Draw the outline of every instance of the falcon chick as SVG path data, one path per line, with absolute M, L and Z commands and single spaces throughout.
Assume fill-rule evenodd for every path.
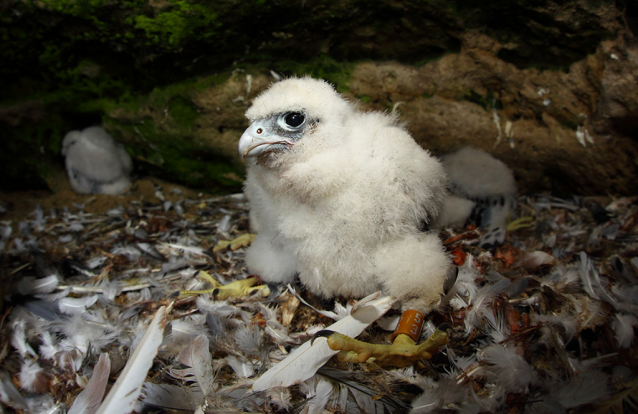
M 440 163 L 416 143 L 395 117 L 377 112 L 360 112 L 333 89 L 327 82 L 306 77 L 289 79 L 276 83 L 254 100 L 246 115 L 251 124 L 239 140 L 239 156 L 248 164 L 245 191 L 250 203 L 250 222 L 257 235 L 246 256 L 247 268 L 268 283 L 291 283 L 295 276 L 312 292 L 326 298 L 341 296 L 358 298 L 380 290 L 399 299 L 403 308 L 427 312 L 437 304 L 452 266 L 436 233 L 427 230 L 441 210 L 446 192 L 447 179 Z
M 464 147 L 453 153 L 444 155 L 441 159 L 442 164 L 449 179 L 452 194 L 445 201 L 443 212 L 436 221 L 439 226 L 461 226 L 472 224 L 488 229 L 480 242 L 482 247 L 487 248 L 504 243 L 507 226 L 507 220 L 514 209 L 516 202 L 516 185 L 513 172 L 508 166 L 488 153 L 474 147 Z
M 64 137 L 62 145 L 62 155 L 66 157 L 65 163 L 70 182 L 74 191 L 83 194 L 108 194 L 113 195 L 120 194 L 126 190 L 131 183 L 129 177 L 133 167 L 131 158 L 122 145 L 118 143 L 102 128 L 98 126 L 93 126 L 80 131 L 71 131 Z

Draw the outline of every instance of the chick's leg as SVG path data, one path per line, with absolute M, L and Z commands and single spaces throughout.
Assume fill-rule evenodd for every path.
M 455 268 L 450 257 L 445 251 L 442 242 L 435 233 L 421 233 L 398 240 L 389 241 L 383 245 L 375 252 L 374 261 L 378 284 L 388 293 L 398 299 L 402 306 L 403 310 L 414 309 L 426 314 L 436 307 L 445 291 L 449 281 L 455 274 Z
M 377 283 L 401 302 L 404 312 L 393 338 L 393 345 L 374 345 L 355 340 L 337 333 L 323 331 L 317 335 L 327 337 L 327 342 L 331 349 L 340 351 L 337 358 L 351 362 L 363 362 L 373 360 L 377 363 L 387 365 L 404 366 L 418 360 L 430 358 L 434 352 L 447 343 L 449 325 L 440 327 L 423 343 L 417 344 L 424 318 L 424 313 L 434 308 L 445 291 L 450 278 L 456 275 L 450 259 L 445 253 L 442 244 L 438 237 L 432 233 L 423 233 L 385 243 L 375 254 L 374 261 L 377 277 Z
M 313 338 L 313 342 L 318 337 L 326 337 L 328 345 L 332 350 L 338 350 L 337 358 L 341 361 L 355 363 L 374 362 L 380 365 L 387 365 L 401 367 L 409 365 L 416 361 L 424 359 L 430 359 L 437 350 L 447 344 L 449 337 L 447 331 L 451 326 L 447 324 L 442 325 L 425 341 L 417 345 L 413 338 L 420 334 L 421 326 L 419 325 L 416 334 L 404 333 L 407 325 L 400 323 L 393 337 L 392 345 L 371 344 L 353 339 L 342 334 L 326 330 L 318 332 Z M 402 316 L 402 321 L 408 320 L 408 325 L 416 323 L 413 313 L 421 315 L 420 321 L 423 321 L 421 313 L 414 311 L 406 311 Z

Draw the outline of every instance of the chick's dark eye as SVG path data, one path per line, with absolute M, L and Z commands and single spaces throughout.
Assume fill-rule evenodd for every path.
M 289 113 L 285 118 L 285 122 L 288 126 L 293 127 L 297 127 L 301 125 L 304 122 L 305 118 L 303 114 L 294 112 L 293 113 Z

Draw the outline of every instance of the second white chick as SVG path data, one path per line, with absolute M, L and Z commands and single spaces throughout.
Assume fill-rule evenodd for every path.
M 488 229 L 480 243 L 482 247 L 488 248 L 503 243 L 506 234 L 507 220 L 514 208 L 516 195 L 516 185 L 513 172 L 507 165 L 486 152 L 479 149 L 467 146 L 462 148 L 455 152 L 442 157 L 442 163 L 451 185 L 450 189 L 453 194 L 446 199 L 444 209 L 438 221 L 438 226 L 462 226 L 470 223 Z
M 123 193 L 131 184 L 129 176 L 133 168 L 131 157 L 120 143 L 116 142 L 102 127 L 95 126 L 79 131 L 71 131 L 64 137 L 62 145 L 62 153 L 66 158 L 65 163 L 68 176 L 72 187 L 75 192 L 82 194 L 107 194 L 114 195 Z

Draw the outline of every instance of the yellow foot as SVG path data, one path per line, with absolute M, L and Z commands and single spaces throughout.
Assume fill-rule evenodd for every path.
M 196 276 L 203 280 L 207 281 L 212 287 L 209 289 L 194 291 L 180 291 L 180 295 L 185 296 L 193 295 L 210 294 L 217 300 L 224 300 L 230 298 L 249 296 L 259 291 L 264 298 L 270 295 L 270 290 L 267 285 L 258 285 L 259 280 L 255 276 L 251 276 L 246 279 L 234 281 L 226 285 L 221 284 L 207 273 L 203 271 L 197 271 Z
M 447 323 L 441 325 L 426 341 L 417 345 L 409 335 L 403 334 L 397 335 L 392 345 L 372 344 L 356 340 L 342 334 L 328 330 L 321 330 L 313 336 L 312 341 L 319 337 L 327 337 L 328 346 L 333 350 L 338 350 L 337 358 L 344 362 L 374 362 L 380 365 L 388 365 L 400 367 L 407 366 L 422 359 L 430 359 L 435 352 L 448 343 L 449 337 L 447 331 L 453 327 Z
M 512 221 L 507 224 L 507 230 L 508 232 L 512 232 L 518 230 L 522 228 L 532 227 L 533 225 L 534 218 L 530 216 L 526 216 Z
M 215 247 L 213 248 L 213 252 L 217 252 L 227 248 L 234 251 L 241 247 L 247 247 L 252 243 L 256 236 L 256 234 L 246 233 L 232 240 L 225 240 L 219 241 Z

